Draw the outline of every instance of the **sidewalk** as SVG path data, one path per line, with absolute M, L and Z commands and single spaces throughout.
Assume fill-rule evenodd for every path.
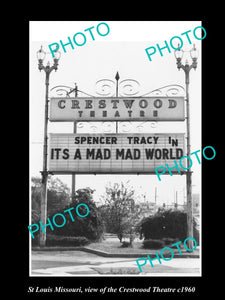
M 200 276 L 200 265 L 201 267 L 200 259 L 196 258 L 186 258 L 182 259 L 174 258 L 168 261 L 161 260 L 161 264 L 158 260 L 153 260 L 154 267 L 151 266 L 148 260 L 145 265 L 143 260 L 140 262 L 142 271 L 140 271 L 136 262 L 136 258 L 126 258 L 104 257 L 83 251 L 65 251 L 32 251 L 31 275 L 34 276 L 171 276 Z
M 150 249 L 145 249 L 140 253 L 134 251 L 136 250 L 131 248 L 131 253 L 110 253 L 100 250 L 94 249 L 90 247 L 87 246 L 83 247 L 62 247 L 56 246 L 58 247 L 46 247 L 42 248 L 38 247 L 34 247 L 33 246 L 32 251 L 82 251 L 98 255 L 104 257 L 108 257 L 129 258 L 134 258 L 147 257 L 145 256 L 149 255 L 152 257 L 156 256 L 155 253 L 156 251 L 159 255 L 161 250 L 161 249 L 156 250 Z M 174 258 L 199 258 L 200 250 L 198 246 L 193 252 L 187 252 L 189 251 L 183 249 L 181 250 L 182 254 L 181 256 L 178 250 L 179 249 L 173 249 L 174 254 Z M 168 250 L 164 250 L 163 254 L 165 258 L 171 257 L 171 252 Z

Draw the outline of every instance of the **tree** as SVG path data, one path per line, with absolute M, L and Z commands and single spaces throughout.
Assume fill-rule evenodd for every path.
M 55 213 L 59 211 L 70 202 L 70 190 L 66 184 L 62 182 L 59 178 L 49 176 L 48 181 L 47 204 L 47 212 L 48 216 L 55 212 Z M 42 185 L 41 183 L 42 179 L 39 177 L 32 177 L 31 180 L 31 199 L 32 219 L 32 223 L 37 223 L 40 219 L 41 196 Z
M 31 203 L 32 219 L 31 223 L 38 223 L 39 219 L 40 221 L 40 216 L 41 198 L 41 178 L 37 177 L 32 177 L 31 180 Z
M 59 212 L 67 205 L 68 205 L 71 199 L 70 190 L 66 184 L 62 182 L 59 178 L 50 177 L 48 181 L 47 206 L 47 212 L 48 216 L 55 213 Z
M 78 204 L 82 203 L 87 205 L 89 209 L 89 214 L 85 217 L 80 217 L 73 213 L 74 222 L 71 218 L 69 214 L 64 214 L 65 218 L 66 218 L 66 222 L 65 226 L 58 228 L 53 229 L 55 235 L 71 236 L 75 237 L 78 236 L 82 236 L 87 238 L 92 241 L 97 241 L 101 240 L 103 233 L 103 224 L 101 216 L 93 200 L 93 192 L 95 191 L 87 187 L 87 188 L 76 190 L 75 196 L 70 204 L 63 208 L 63 211 L 68 209 L 72 207 L 76 208 Z M 85 206 L 80 206 L 79 211 L 80 215 L 85 215 L 87 212 Z M 51 229 L 48 229 L 48 233 L 52 233 Z M 50 220 L 51 218 L 54 216 L 50 216 Z
M 102 213 L 103 221 L 104 219 L 105 228 L 107 232 L 116 233 L 121 243 L 123 238 L 128 237 L 130 238 L 130 244 L 131 246 L 135 236 L 135 227 L 139 218 L 139 213 L 135 209 L 135 192 L 132 186 L 130 186 L 129 181 L 124 184 L 123 182 L 114 184 L 108 183 L 105 188 L 105 194 L 101 198 L 105 204 L 100 208 Z

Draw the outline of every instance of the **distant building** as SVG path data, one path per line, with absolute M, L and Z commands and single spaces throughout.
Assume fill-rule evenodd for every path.
M 196 193 L 192 195 L 192 205 L 193 211 L 192 209 L 193 215 L 193 216 L 198 217 L 199 217 L 200 209 L 199 210 L 200 200 L 200 195 L 197 193 Z M 187 212 L 187 204 L 185 201 L 183 204 L 175 203 L 177 202 L 171 204 L 167 204 L 163 203 L 162 207 L 166 209 L 170 209 L 174 210 L 178 209 Z

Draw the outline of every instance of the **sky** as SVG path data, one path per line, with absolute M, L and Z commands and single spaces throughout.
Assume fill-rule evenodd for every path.
M 194 28 L 201 25 L 201 21 L 114 21 L 100 20 L 98 21 L 30 21 L 29 53 L 30 97 L 30 176 L 40 176 L 43 164 L 44 109 L 45 105 L 45 75 L 44 71 L 39 72 L 36 54 L 42 44 L 44 51 L 49 52 L 48 45 L 52 43 L 57 43 L 61 40 L 66 42 L 78 32 L 85 33 L 87 38 L 85 45 L 72 49 L 68 45 L 66 54 L 60 49 L 61 54 L 58 69 L 50 74 L 50 97 L 55 95 L 51 89 L 59 85 L 74 87 L 75 82 L 81 91 L 97 96 L 96 81 L 103 79 L 109 79 L 115 81 L 116 72 L 119 72 L 120 80 L 133 79 L 139 82 L 139 96 L 161 87 L 173 84 L 185 86 L 183 69 L 178 72 L 174 51 L 163 50 L 163 57 L 158 54 L 152 55 L 152 62 L 148 58 L 145 49 L 158 43 L 163 46 L 165 40 L 169 43 L 170 39 L 175 36 L 181 37 L 181 33 L 191 30 L 190 35 L 192 43 L 195 43 L 199 53 L 197 70 L 190 70 L 190 110 L 191 152 L 201 149 L 201 44 L 205 40 L 197 40 L 193 35 Z M 186 176 L 176 175 L 171 176 L 165 175 L 160 182 L 156 175 L 108 175 L 76 175 L 76 189 L 88 186 L 95 189 L 94 200 L 98 201 L 100 195 L 104 193 L 106 182 L 129 181 L 139 195 L 145 195 L 147 201 L 155 201 L 155 192 L 157 188 L 157 204 L 170 204 L 174 201 L 177 190 L 178 203 L 182 205 L 185 194 Z M 129 132 L 160 133 L 185 132 L 186 128 L 185 122 L 137 122 L 129 123 L 119 123 L 119 132 L 129 129 Z M 115 123 L 82 122 L 77 125 L 77 133 L 115 132 Z M 73 133 L 73 123 L 70 122 L 48 122 L 48 133 Z M 192 175 L 193 193 L 201 193 L 201 165 L 193 159 Z M 110 29 L 109 34 L 101 37 L 96 31 L 96 26 L 102 22 L 107 23 Z M 71 175 L 55 175 L 71 188 Z M 183 50 L 189 51 L 192 47 L 183 36 Z M 95 40 L 91 39 L 90 34 L 83 30 L 94 26 L 93 32 Z M 44 63 L 53 62 L 51 54 L 47 53 Z M 188 58 L 188 52 L 185 51 L 184 59 Z

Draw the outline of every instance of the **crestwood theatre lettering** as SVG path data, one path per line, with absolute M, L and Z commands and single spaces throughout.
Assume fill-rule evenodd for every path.
M 178 121 L 184 121 L 184 97 L 122 97 L 124 98 L 116 97 L 109 97 L 105 98 L 101 97 L 92 98 L 83 97 L 85 98 L 51 98 L 50 103 L 50 121 L 91 121 L 104 120 L 117 121 L 128 120 L 137 121 L 144 120 L 167 121 L 171 120 Z
M 159 134 L 91 134 L 50 134 L 49 170 L 54 173 L 93 173 L 154 173 L 155 168 L 160 166 L 164 163 L 170 164 L 174 164 L 174 160 L 179 159 L 184 155 L 184 133 L 163 134 Z

